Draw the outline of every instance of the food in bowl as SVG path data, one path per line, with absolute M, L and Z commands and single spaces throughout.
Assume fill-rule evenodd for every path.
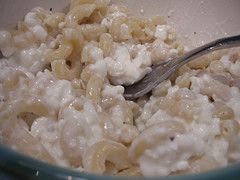
M 179 69 L 174 76 L 157 86 L 151 94 L 140 98 L 135 101 L 129 101 L 123 98 L 124 89 L 123 85 L 131 84 L 141 79 L 151 70 L 151 66 L 167 61 L 184 53 L 188 49 L 178 39 L 172 27 L 168 25 L 162 17 L 158 16 L 148 19 L 135 18 L 126 8 L 112 4 L 107 0 L 72 0 L 68 14 L 55 12 L 36 7 L 24 17 L 24 21 L 19 22 L 16 30 L 0 31 L 0 49 L 3 57 L 0 61 L 0 141 L 18 151 L 38 159 L 49 163 L 82 171 L 100 174 L 120 175 L 159 176 L 201 172 L 225 166 L 232 163 L 240 161 L 239 125 L 240 113 L 239 109 L 240 95 L 240 61 L 239 48 L 215 52 L 191 62 Z

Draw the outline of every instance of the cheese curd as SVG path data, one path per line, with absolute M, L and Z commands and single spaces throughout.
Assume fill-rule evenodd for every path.
M 151 66 L 167 61 L 184 53 L 188 48 L 180 43 L 172 27 L 166 24 L 162 17 L 158 16 L 148 19 L 135 18 L 125 7 L 110 4 L 109 0 L 93 1 L 72 0 L 68 14 L 47 11 L 41 8 L 35 8 L 25 16 L 24 21 L 19 22 L 16 30 L 0 30 L 0 49 L 2 56 L 0 62 L 0 142 L 9 146 L 18 151 L 52 164 L 87 172 L 114 175 L 162 176 L 191 173 L 196 173 L 218 168 L 240 161 L 240 136 L 239 132 L 240 114 L 240 52 L 237 48 L 212 53 L 189 63 L 181 68 L 169 79 L 158 85 L 150 94 L 133 101 L 129 101 L 123 98 L 124 89 L 123 85 L 133 84 L 138 81 L 151 71 Z
M 109 58 L 107 59 L 108 69 L 108 74 L 110 79 L 112 83 L 117 85 L 120 84 L 132 84 L 137 81 L 144 77 L 149 71 L 151 71 L 150 65 L 152 64 L 150 56 L 150 52 L 146 50 L 146 47 L 141 45 L 136 48 L 138 48 L 136 56 L 134 59 L 131 59 L 130 53 L 127 47 L 122 46 L 118 47 L 117 48 L 113 58 Z

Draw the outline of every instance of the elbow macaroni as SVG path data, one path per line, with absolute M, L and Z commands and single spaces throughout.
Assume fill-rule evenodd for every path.
M 23 22 L 19 22 L 17 30 L 11 31 L 0 31 L 0 47 L 3 57 L 0 62 L 0 141 L 23 153 L 50 163 L 93 173 L 126 176 L 142 176 L 169 175 L 191 173 L 196 173 L 228 165 L 232 162 L 240 161 L 239 125 L 240 113 L 240 80 L 240 53 L 239 49 L 224 50 L 200 58 L 184 66 L 169 80 L 162 83 L 152 91 L 151 95 L 142 97 L 135 102 L 125 100 L 123 96 L 124 90 L 122 85 L 134 83 L 140 79 L 151 70 L 151 66 L 168 60 L 184 53 L 187 49 L 178 40 L 175 33 L 162 17 L 158 16 L 148 19 L 137 18 L 132 15 L 123 7 L 110 4 L 109 0 L 71 0 L 70 10 L 67 14 L 47 11 L 41 8 L 35 8 L 26 15 Z
M 105 162 L 108 161 L 112 163 L 118 171 L 119 170 L 129 168 L 131 164 L 128 158 L 127 148 L 123 145 L 121 143 L 117 143 L 113 141 L 108 141 L 104 140 L 95 144 L 88 149 L 84 155 L 83 162 L 83 167 L 84 165 L 86 171 L 91 172 L 103 173 L 105 170 Z
M 53 51 L 48 53 L 46 57 L 46 59 L 48 62 L 52 62 L 53 60 L 64 59 L 68 58 L 71 55 L 73 47 L 71 43 L 69 42 L 63 42 L 59 45 L 58 49 L 54 50 Z

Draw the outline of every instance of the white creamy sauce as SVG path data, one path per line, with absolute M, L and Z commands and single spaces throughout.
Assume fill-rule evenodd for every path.
M 112 82 L 116 85 L 119 84 L 131 84 L 139 80 L 147 74 L 151 69 L 149 66 L 151 65 L 151 61 L 150 52 L 147 51 L 146 47 L 142 46 L 140 48 L 138 52 L 136 57 L 133 59 L 131 59 L 130 54 L 127 48 L 123 46 L 118 46 L 114 55 L 113 58 L 111 58 L 107 59 L 108 63 L 108 73 Z
M 10 56 L 15 52 L 16 48 L 12 46 L 12 37 L 10 33 L 6 31 L 0 31 L 0 49 L 3 56 L 8 57 Z
M 161 143 L 162 144 L 157 145 L 153 148 L 146 150 L 143 155 L 139 158 L 140 167 L 144 174 L 148 175 L 152 175 L 156 176 L 161 175 L 167 175 L 171 172 L 175 172 L 179 170 L 184 170 L 188 168 L 189 166 L 188 161 L 187 161 L 190 156 L 200 154 L 203 149 L 203 143 L 199 142 L 199 138 L 189 135 L 185 135 L 177 136 L 172 143 L 169 139 L 169 141 Z
M 63 106 L 74 99 L 75 95 L 72 87 L 70 82 L 65 80 L 55 80 L 55 79 L 47 70 L 44 72 L 39 72 L 32 88 L 32 91 L 38 91 L 40 90 L 43 95 L 44 98 L 50 106 L 54 108 L 56 111 L 60 109 L 61 106 Z
M 42 20 L 37 16 L 35 12 L 31 12 L 27 13 L 24 19 L 24 22 L 30 27 L 34 27 L 32 26 L 38 25 L 42 23 Z
M 32 29 L 32 31 L 37 40 L 38 40 L 42 42 L 46 40 L 48 34 L 46 30 L 41 26 L 39 25 L 35 25 Z
M 171 28 L 169 25 L 159 25 L 156 27 L 155 36 L 157 38 L 159 38 L 163 40 L 166 40 L 168 36 L 169 32 Z
M 102 92 L 103 96 L 108 97 L 115 97 L 122 98 L 123 96 L 124 91 L 124 87 L 122 86 L 116 86 L 106 85 L 103 90 Z

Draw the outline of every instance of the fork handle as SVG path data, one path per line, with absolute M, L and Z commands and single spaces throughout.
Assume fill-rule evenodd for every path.
M 218 39 L 216 40 L 199 47 L 193 50 L 188 52 L 182 56 L 178 58 L 172 60 L 171 65 L 176 68 L 173 69 L 175 69 L 182 66 L 190 61 L 195 59 L 203 55 L 216 50 L 224 49 L 233 47 L 240 46 L 240 35 L 235 35 L 237 36 L 232 36 L 224 38 Z

